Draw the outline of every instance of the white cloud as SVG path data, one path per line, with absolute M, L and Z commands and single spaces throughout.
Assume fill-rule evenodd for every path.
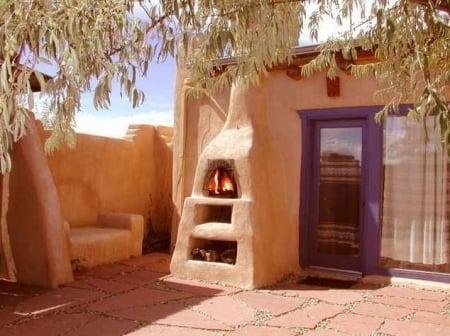
M 162 125 L 169 126 L 173 125 L 173 115 L 169 112 L 158 112 L 155 111 L 151 112 L 141 113 L 125 116 L 115 116 L 99 113 L 81 113 L 76 116 L 76 132 L 81 133 L 104 136 L 117 138 L 121 138 L 125 135 L 129 125 L 136 124 L 141 124 Z

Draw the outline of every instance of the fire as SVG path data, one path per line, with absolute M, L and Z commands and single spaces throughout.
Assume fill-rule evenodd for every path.
M 233 178 L 231 177 L 231 173 L 227 170 L 223 168 L 216 168 L 211 175 L 208 186 L 209 196 L 225 196 L 232 197 L 236 195 L 236 187 Z

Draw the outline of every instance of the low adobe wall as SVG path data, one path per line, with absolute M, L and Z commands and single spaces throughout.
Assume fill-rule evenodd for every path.
M 60 199 L 63 217 L 72 227 L 94 225 L 99 214 L 110 212 L 121 212 L 143 215 L 147 223 L 151 222 L 156 232 L 170 232 L 172 205 L 171 194 L 172 150 L 163 137 L 171 138 L 172 128 L 147 125 L 134 125 L 129 128 L 127 135 L 124 139 L 119 139 L 83 134 L 78 134 L 76 147 L 72 149 L 64 146 L 48 156 L 48 163 L 54 179 Z M 43 141 L 47 135 L 40 126 Z

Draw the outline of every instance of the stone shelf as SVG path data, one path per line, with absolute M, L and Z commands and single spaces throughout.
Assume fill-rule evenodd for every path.
M 235 241 L 237 238 L 232 224 L 226 223 L 212 222 L 198 225 L 194 228 L 191 234 L 192 237 L 197 238 L 213 240 Z
M 187 267 L 200 267 L 205 268 L 206 271 L 208 271 L 216 276 L 218 276 L 216 272 L 232 270 L 236 267 L 235 265 L 219 262 L 210 262 L 198 260 L 189 260 L 185 263 Z M 211 281 L 210 279 L 207 280 Z

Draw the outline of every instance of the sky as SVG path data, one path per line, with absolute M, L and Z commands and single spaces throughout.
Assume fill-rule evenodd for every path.
M 150 65 L 147 78 L 139 78 L 137 84 L 140 89 L 144 91 L 146 98 L 145 102 L 134 110 L 126 97 L 121 97 L 118 84 L 112 86 L 111 103 L 110 109 L 105 110 L 96 110 L 93 105 L 93 92 L 83 93 L 81 101 L 82 106 L 81 111 L 76 118 L 76 129 L 78 133 L 84 133 L 112 137 L 120 138 L 124 136 L 129 125 L 134 124 L 173 125 L 174 91 L 174 85 L 176 73 L 176 65 L 174 59 L 169 59 L 164 63 L 160 64 L 154 63 Z M 330 21 L 322 23 L 318 41 L 322 41 L 344 29 L 341 27 L 337 27 Z M 299 40 L 299 45 L 302 46 L 314 44 L 308 37 L 309 33 L 305 33 Z M 38 66 L 38 70 L 51 75 L 55 73 L 55 69 L 44 65 Z M 39 107 L 37 107 L 37 115 L 39 115 Z
M 150 65 L 147 78 L 141 77 L 137 79 L 137 86 L 144 91 L 146 98 L 143 104 L 133 109 L 127 97 L 121 97 L 118 83 L 113 84 L 111 96 L 111 105 L 109 109 L 100 110 L 96 110 L 93 103 L 93 92 L 87 92 L 82 94 L 81 101 L 81 111 L 76 117 L 76 129 L 78 133 L 82 133 L 98 135 L 119 138 L 123 137 L 126 133 L 128 126 L 132 124 L 143 124 L 164 125 L 169 126 L 173 125 L 173 106 L 174 86 L 176 71 L 175 59 L 168 59 L 165 63 L 159 64 L 155 63 Z M 55 75 L 55 69 L 45 65 L 38 65 L 38 70 L 50 75 Z M 38 117 L 42 108 L 43 100 L 36 108 Z

